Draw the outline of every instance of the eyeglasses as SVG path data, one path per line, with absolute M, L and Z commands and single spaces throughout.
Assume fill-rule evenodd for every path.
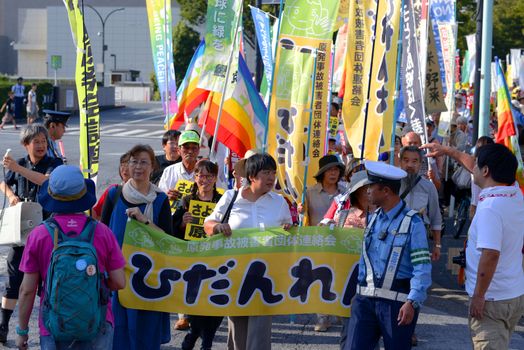
M 200 179 L 211 180 L 215 178 L 215 175 L 210 174 L 206 175 L 202 174 L 197 174 L 194 176 Z
M 128 163 L 129 165 L 133 167 L 137 167 L 139 164 L 142 167 L 146 167 L 151 165 L 151 163 L 145 160 L 130 160 Z

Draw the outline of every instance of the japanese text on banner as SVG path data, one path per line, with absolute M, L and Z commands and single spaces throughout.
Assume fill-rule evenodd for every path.
M 241 0 L 209 0 L 206 19 L 206 30 L 205 39 L 206 45 L 203 58 L 202 71 L 198 87 L 204 89 L 217 92 L 222 92 L 224 87 L 229 59 L 232 49 L 233 51 L 233 58 L 231 62 L 230 73 L 230 79 L 226 93 L 226 98 L 230 97 L 234 89 L 234 84 L 230 84 L 235 78 L 238 68 L 238 51 L 237 43 L 234 43 L 235 33 L 241 20 L 240 8 L 242 3 Z
M 126 259 L 126 288 L 119 292 L 119 299 L 124 307 L 167 312 L 181 312 L 194 315 L 226 316 L 292 314 L 298 309 L 305 313 L 325 312 L 332 315 L 349 316 L 351 298 L 355 295 L 362 238 L 362 230 L 336 228 L 332 230 L 316 227 L 295 228 L 289 234 L 279 228 L 271 229 L 262 232 L 258 229 L 247 229 L 235 230 L 231 237 L 216 235 L 201 241 L 182 241 L 134 220 L 127 224 L 123 247 L 123 252 Z
M 184 238 L 187 240 L 198 240 L 206 237 L 203 226 L 204 224 L 204 219 L 211 214 L 216 205 L 215 203 L 193 200 L 189 201 L 189 208 L 188 212 L 192 215 L 192 223 L 186 225 L 185 236 Z

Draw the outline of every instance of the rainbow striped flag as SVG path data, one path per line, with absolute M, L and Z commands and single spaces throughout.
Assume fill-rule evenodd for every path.
M 251 74 L 242 55 L 239 55 L 239 60 L 237 80 L 231 98 L 225 100 L 217 135 L 217 140 L 225 145 L 232 151 L 243 157 L 246 151 L 257 148 L 262 148 L 265 130 L 267 127 L 267 109 L 252 79 Z M 207 132 L 213 135 L 218 115 L 221 98 L 222 94 L 218 92 L 211 92 L 206 103 L 205 110 L 199 121 L 200 126 L 204 125 Z
M 199 106 L 207 100 L 210 91 L 204 89 L 198 88 L 198 84 L 202 66 L 202 59 L 205 47 L 205 41 L 202 40 L 196 50 L 187 70 L 183 81 L 179 87 L 177 92 L 178 108 L 179 106 L 178 113 L 171 118 L 165 126 L 166 129 L 177 129 L 186 122 L 186 116 L 188 116 Z
M 505 77 L 499 59 L 495 58 L 496 63 L 497 91 L 497 110 L 498 130 L 495 136 L 495 141 L 500 144 L 504 144 L 516 156 L 518 163 L 517 176 L 517 180 L 521 189 L 524 194 L 524 166 L 518 141 L 518 134 L 516 124 L 512 112 L 510 104 L 510 96 Z

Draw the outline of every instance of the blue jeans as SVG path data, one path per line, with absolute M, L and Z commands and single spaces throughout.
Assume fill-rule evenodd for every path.
M 100 331 L 96 338 L 91 341 L 81 342 L 76 341 L 68 342 L 55 342 L 52 335 L 46 336 L 40 336 L 40 344 L 41 350 L 87 350 L 106 350 L 112 348 L 113 339 L 113 335 L 114 331 L 112 325 L 108 322 L 106 322 L 106 326 Z

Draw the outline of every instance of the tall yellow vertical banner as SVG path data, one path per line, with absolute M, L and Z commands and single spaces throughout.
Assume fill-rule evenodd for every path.
M 354 156 L 358 158 L 362 158 L 362 147 L 364 151 L 363 157 L 370 160 L 376 160 L 380 151 L 387 151 L 390 147 L 393 128 L 395 84 L 397 61 L 399 27 L 400 17 L 400 2 L 393 0 L 357 0 L 350 2 L 349 14 L 346 65 L 347 71 L 342 115 L 350 144 L 353 148 Z M 364 148 L 363 146 L 364 126 L 367 117 Z
M 78 100 L 80 119 L 80 135 L 79 139 L 80 147 L 80 166 L 85 178 L 91 178 L 96 182 L 96 178 L 98 174 L 99 162 L 100 131 L 99 118 L 99 106 L 97 96 L 97 84 L 94 63 L 90 41 L 88 34 L 84 25 L 83 15 L 78 6 L 78 0 L 63 0 L 67 10 L 74 43 L 77 50 L 75 78 Z
M 308 174 L 306 174 L 307 184 L 313 184 L 313 175 L 318 171 L 318 161 L 324 154 L 326 140 L 329 82 L 329 72 L 331 64 L 331 50 L 333 29 L 338 12 L 339 1 L 303 0 L 288 0 L 285 4 L 275 61 L 275 67 L 268 124 L 267 151 L 277 160 L 277 176 L 283 191 L 294 200 L 301 201 L 304 184 L 305 164 L 309 161 Z M 309 154 L 306 154 L 308 136 L 310 132 Z M 308 130 L 310 117 L 312 119 L 311 130 Z

